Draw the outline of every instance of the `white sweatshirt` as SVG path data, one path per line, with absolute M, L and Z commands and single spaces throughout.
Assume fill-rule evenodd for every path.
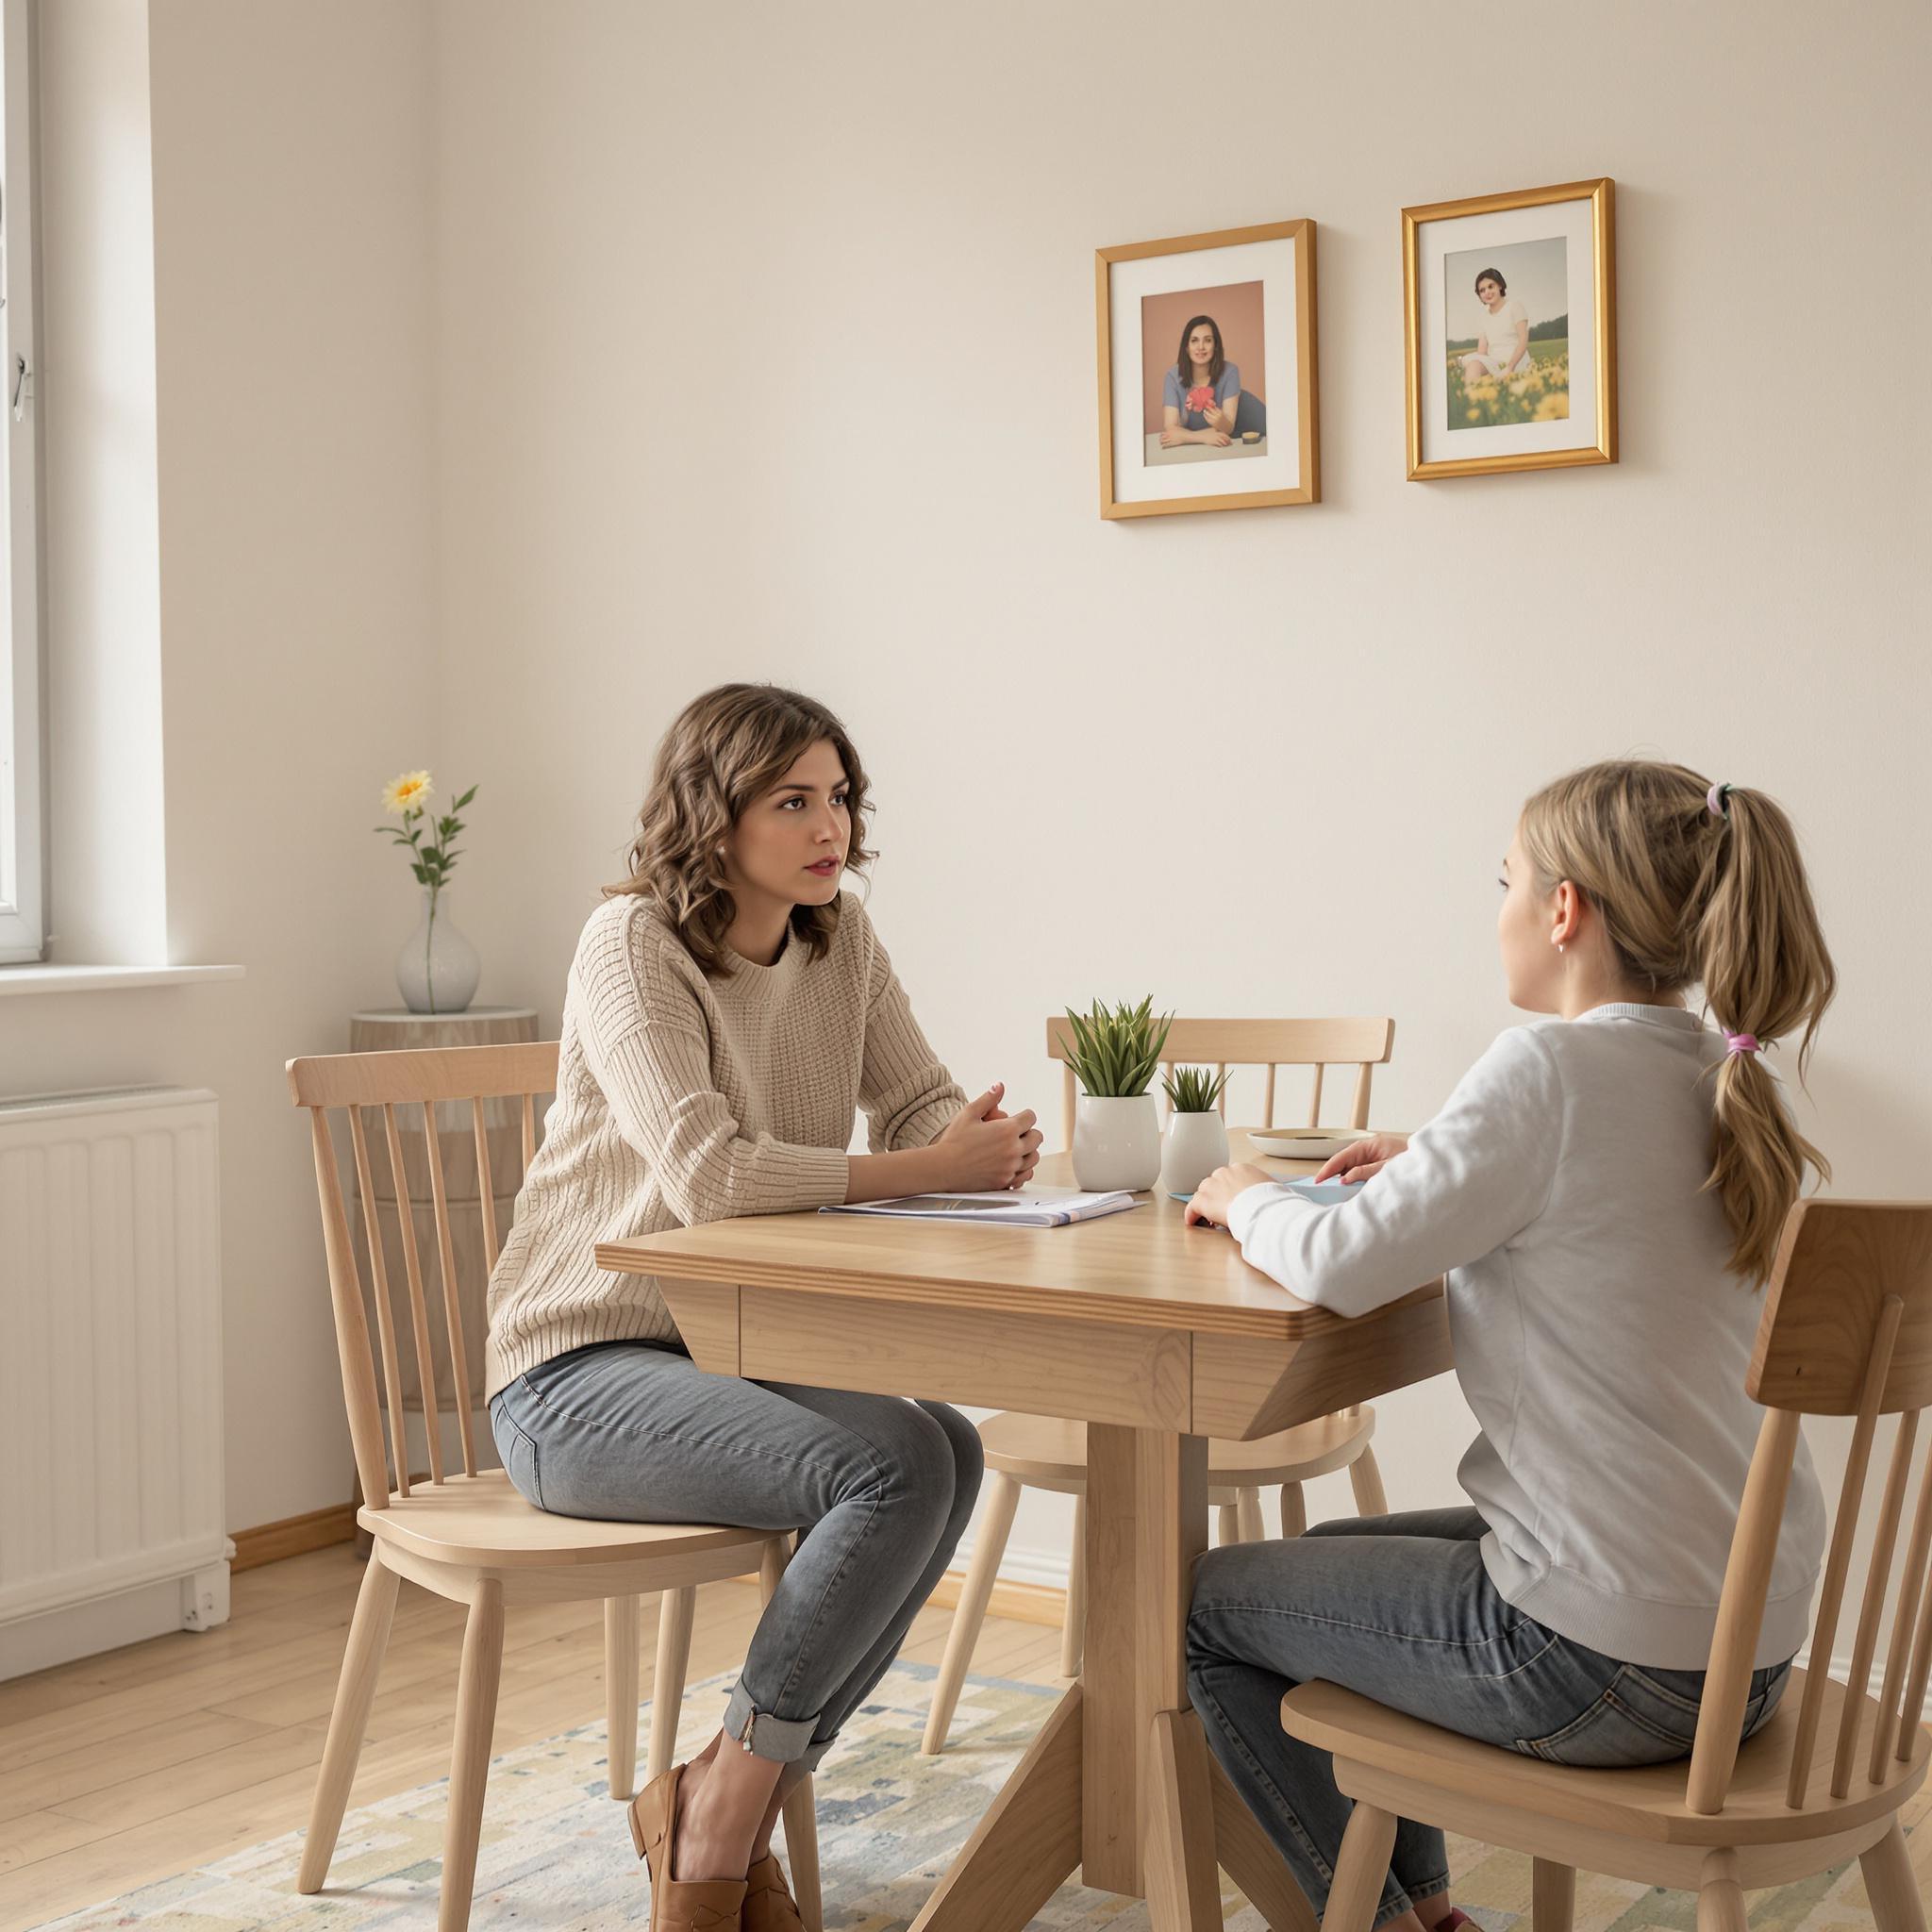
M 1607 1003 L 1568 1023 L 1549 1020 L 1504 1032 L 1458 1084 L 1441 1112 L 1350 1201 L 1324 1208 L 1272 1183 L 1244 1190 L 1230 1206 L 1229 1225 L 1247 1260 L 1307 1301 L 1353 1316 L 1387 1304 L 1444 1271 L 1457 1376 L 1482 1429 L 1457 1474 L 1490 1528 L 1480 1546 L 1488 1574 L 1504 1598 L 1561 1635 L 1627 1663 L 1690 1671 L 1706 1666 L 1737 1511 L 1763 1412 L 1742 1391 L 1764 1299 L 1726 1271 L 1730 1234 L 1716 1195 L 1701 1191 L 1711 1158 L 1711 1069 L 1724 1042 L 1686 1009 Z M 1803 1644 L 1824 1538 L 1824 1499 L 1804 1443 L 1799 1443 L 1756 1663 L 1778 1664 Z

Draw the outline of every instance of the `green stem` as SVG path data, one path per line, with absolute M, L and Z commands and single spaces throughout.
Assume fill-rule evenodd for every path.
M 429 1002 L 429 1012 L 433 1015 L 437 1013 L 436 990 L 433 973 L 433 932 L 438 895 L 437 888 L 431 887 L 429 891 L 428 913 L 425 927 L 425 980 Z

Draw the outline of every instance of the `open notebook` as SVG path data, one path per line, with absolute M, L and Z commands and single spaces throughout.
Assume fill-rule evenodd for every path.
M 1040 1187 L 1008 1191 L 978 1193 L 925 1193 L 860 1204 L 821 1208 L 821 1213 L 933 1219 L 1005 1225 L 1058 1226 L 1135 1208 L 1137 1196 L 1127 1191 L 1091 1192 L 1064 1188 Z

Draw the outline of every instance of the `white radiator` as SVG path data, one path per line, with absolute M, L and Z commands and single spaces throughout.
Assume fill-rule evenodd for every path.
M 207 1091 L 143 1089 L 0 1101 L 0 1680 L 177 1627 L 205 1628 L 227 1620 L 229 1585 L 223 1474 L 221 1302 L 216 1097 Z

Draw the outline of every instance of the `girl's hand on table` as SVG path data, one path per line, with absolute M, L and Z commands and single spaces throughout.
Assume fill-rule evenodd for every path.
M 1174 447 L 1190 440 L 1188 432 L 1177 427 L 1163 428 L 1160 434 L 1160 443 L 1162 447 Z
M 998 1106 L 1004 1094 L 1004 1083 L 998 1083 L 961 1108 L 931 1144 L 947 1158 L 946 1187 L 963 1192 L 989 1191 L 1021 1188 L 1030 1178 L 1038 1162 L 1042 1138 L 1031 1109 L 1009 1116 Z
M 1237 1164 L 1220 1168 L 1202 1182 L 1184 1208 L 1186 1225 L 1207 1224 L 1224 1227 L 1228 1209 L 1234 1198 L 1253 1185 L 1270 1183 L 1274 1177 L 1256 1164 Z
M 1357 1182 L 1368 1179 L 1408 1146 L 1407 1136 L 1385 1133 L 1370 1136 L 1352 1143 L 1329 1158 L 1312 1178 L 1316 1181 L 1338 1179 L 1347 1182 Z

